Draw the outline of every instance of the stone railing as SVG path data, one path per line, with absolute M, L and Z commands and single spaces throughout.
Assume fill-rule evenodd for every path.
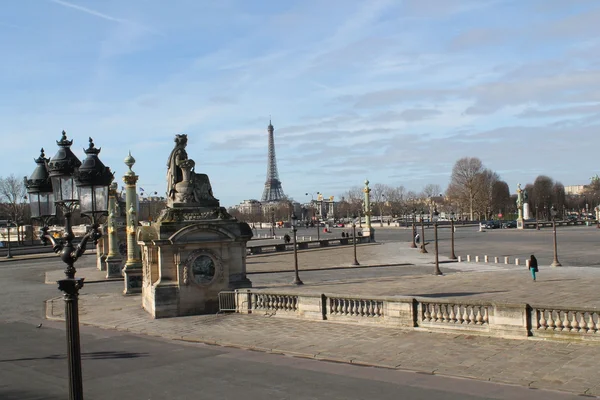
M 531 330 L 532 335 L 546 338 L 563 337 L 581 336 L 585 338 L 595 338 L 600 339 L 600 311 L 591 309 L 587 310 L 576 310 L 567 308 L 549 307 L 532 307 L 530 316 L 531 320 Z
M 528 337 L 535 337 L 553 339 L 600 340 L 600 310 L 534 306 L 526 304 L 516 304 L 473 300 L 462 301 L 416 297 L 399 297 L 362 296 L 331 294 L 303 294 L 274 292 L 252 289 L 241 289 L 230 293 L 235 297 L 237 313 L 263 313 L 276 316 L 361 324 L 372 324 L 423 331 L 468 333 L 508 338 L 524 339 Z
M 298 249 L 301 250 L 312 248 L 326 247 L 335 245 L 342 246 L 353 245 L 353 241 L 352 238 L 332 238 L 328 239 L 323 239 L 297 242 Z M 254 245 L 247 246 L 247 250 L 249 254 L 259 254 L 271 252 L 293 251 L 294 247 L 293 243 L 272 243 L 274 244 Z M 360 237 L 356 236 L 357 244 L 364 243 L 369 243 L 370 241 L 369 237 Z

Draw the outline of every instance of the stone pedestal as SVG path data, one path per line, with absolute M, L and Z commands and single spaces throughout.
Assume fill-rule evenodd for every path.
M 97 269 L 101 271 L 105 271 L 106 269 L 105 260 L 106 262 L 106 255 L 105 250 L 106 246 L 105 245 L 107 238 L 103 235 L 98 241 L 96 245 L 97 268 Z
M 218 311 L 218 292 L 251 287 L 251 283 L 246 276 L 246 243 L 252 236 L 252 231 L 248 224 L 239 222 L 227 214 L 225 208 L 187 207 L 165 210 L 157 223 L 149 227 L 141 227 L 138 233 L 138 239 L 142 252 L 143 276 L 142 288 L 143 306 L 154 318 L 172 317 L 197 314 L 214 313 Z

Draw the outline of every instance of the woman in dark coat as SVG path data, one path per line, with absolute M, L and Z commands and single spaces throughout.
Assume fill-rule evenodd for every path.
M 534 282 L 535 280 L 536 282 L 536 272 L 538 272 L 538 265 L 536 257 L 533 255 L 532 254 L 530 258 L 529 269 L 530 271 Z

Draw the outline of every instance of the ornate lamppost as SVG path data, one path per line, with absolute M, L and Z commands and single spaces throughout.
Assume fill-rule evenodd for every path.
M 412 239 L 410 247 L 413 248 L 417 248 L 415 240 L 416 240 L 415 235 L 416 237 L 416 230 L 415 221 L 416 215 L 415 217 L 416 211 L 416 209 L 413 209 L 412 214 Z
M 427 249 L 426 251 L 425 241 L 424 228 L 424 224 L 423 217 L 425 213 L 423 209 L 421 209 L 420 213 L 421 233 L 421 248 L 420 252 L 423 253 L 428 253 Z
M 7 254 L 5 258 L 10 259 L 13 257 L 11 253 L 11 243 L 10 230 L 12 222 L 13 221 L 9 220 L 7 222 Z
M 360 265 L 357 259 L 357 252 L 356 247 L 357 243 L 356 234 L 356 215 L 353 215 L 352 219 L 353 237 L 353 244 L 354 260 L 352 264 L 350 264 L 354 266 L 358 266 Z
M 64 130 L 61 140 L 57 142 L 59 149 L 55 156 L 49 161 L 44 158 L 43 149 L 40 158 L 36 160 L 38 166 L 27 183 L 33 217 L 41 220 L 45 224 L 42 230 L 42 241 L 46 243 L 51 242 L 55 252 L 60 253 L 61 258 L 66 265 L 65 274 L 66 278 L 58 281 L 59 290 L 63 292 L 65 303 L 65 315 L 67 339 L 67 352 L 69 375 L 69 400 L 83 399 L 78 307 L 78 294 L 84 283 L 82 278 L 75 278 L 76 271 L 74 264 L 85 251 L 87 243 L 91 238 L 95 243 L 102 236 L 98 228 L 100 218 L 107 215 L 108 205 L 108 190 L 114 174 L 98 158 L 99 151 L 90 137 L 88 149 L 84 150 L 87 156 L 83 163 L 71 152 L 72 140 L 68 140 Z M 72 230 L 71 215 L 78 207 L 82 215 L 90 219 L 91 223 L 81 241 L 75 248 L 73 244 L 74 235 Z M 65 218 L 64 239 L 57 241 L 47 233 L 48 228 L 46 224 L 56 213 L 55 207 L 60 208 Z M 47 167 L 53 193 L 48 192 L 49 187 L 42 177 L 41 169 Z
M 451 254 L 449 258 L 449 259 L 453 260 L 457 260 L 457 256 L 455 255 L 454 236 L 455 230 L 454 226 L 455 214 L 453 210 L 450 211 L 451 231 Z
M 297 217 L 294 211 L 291 218 L 292 220 L 292 225 L 294 244 L 294 259 L 295 277 L 292 283 L 295 285 L 303 285 L 303 282 L 300 280 L 298 271 L 298 267 L 297 244 Z
M 437 210 L 438 209 L 434 209 L 432 216 L 434 228 L 435 253 L 435 266 L 434 275 L 442 275 L 442 273 L 439 268 L 439 261 L 438 240 L 438 222 L 439 214 Z
M 556 223 L 555 219 L 557 212 L 554 206 L 552 206 L 550 211 L 551 213 L 552 218 L 553 234 L 553 241 L 554 259 L 551 265 L 551 266 L 556 267 L 562 266 L 562 264 L 558 261 L 557 250 L 557 244 L 556 227 Z

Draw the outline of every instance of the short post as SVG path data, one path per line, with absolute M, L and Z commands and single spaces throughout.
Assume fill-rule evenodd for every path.
M 462 256 L 458 256 L 457 259 L 457 260 L 459 263 L 462 262 Z
M 467 255 L 466 258 L 467 256 L 467 262 L 471 262 L 471 255 Z
M 519 266 L 520 265 L 520 261 L 519 258 L 515 258 L 515 265 Z
M 479 263 L 478 262 L 480 261 L 480 257 L 479 256 L 475 256 L 475 262 Z
M 488 255 L 484 255 L 484 262 L 487 263 L 489 262 L 489 259 Z
M 494 261 L 496 264 L 499 263 L 499 257 L 495 256 L 494 259 Z
M 506 256 L 504 258 L 504 262 L 505 264 L 509 264 L 510 263 L 509 258 L 510 257 Z

